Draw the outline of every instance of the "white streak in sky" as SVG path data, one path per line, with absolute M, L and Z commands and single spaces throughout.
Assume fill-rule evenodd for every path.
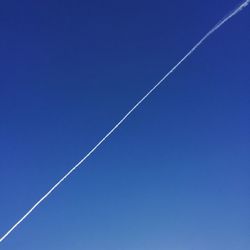
M 141 98 L 128 112 L 102 139 L 74 166 L 71 170 L 67 173 L 37 202 L 27 211 L 25 215 L 16 222 L 0 239 L 0 242 L 2 242 L 17 226 L 31 214 L 34 209 L 54 191 L 64 180 L 84 162 L 110 135 L 125 121 L 128 117 L 154 90 L 187 59 L 205 40 L 230 19 L 237 14 L 246 7 L 247 7 L 250 2 L 250 0 L 248 0 L 244 2 L 227 16 L 224 18 L 211 29 L 185 56 L 166 74 L 160 81 L 156 83 L 152 89 L 146 93 L 146 95 Z

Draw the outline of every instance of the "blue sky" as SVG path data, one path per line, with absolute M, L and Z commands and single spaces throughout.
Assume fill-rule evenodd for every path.
M 1 244 L 2 249 L 11 250 L 73 249 L 104 250 L 192 250 L 244 250 L 250 247 L 249 234 L 249 209 L 250 123 L 249 82 L 250 6 L 224 26 L 211 37 L 147 100 L 101 148 Z M 240 1 L 194 1 L 139 1 L 135 0 L 121 1 L 46 1 L 9 1 L 1 3 L 0 14 L 1 37 L 0 42 L 1 85 L 0 98 L 0 170 L 0 234 L 4 233 L 61 177 L 94 146 L 101 137 L 216 23 L 237 5 Z

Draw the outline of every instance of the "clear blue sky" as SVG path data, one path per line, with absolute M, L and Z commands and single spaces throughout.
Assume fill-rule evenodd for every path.
M 250 248 L 249 232 L 250 122 L 250 87 L 249 83 L 250 39 L 250 6 L 219 30 L 154 93 L 101 148 L 0 245 L 1 249 L 10 250 L 83 250 L 245 250 Z M 121 118 L 124 113 L 148 90 L 220 19 L 239 4 L 238 0 L 227 1 L 169 0 L 140 1 L 136 0 L 118 1 L 73 0 L 13 1 L 2 1 L 0 8 L 0 70 L 0 170 L 0 234 L 4 233 Z

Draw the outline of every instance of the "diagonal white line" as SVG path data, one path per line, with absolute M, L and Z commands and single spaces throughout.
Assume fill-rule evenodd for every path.
M 204 36 L 201 39 L 179 62 L 166 74 L 163 77 L 160 81 L 159 81 L 135 104 L 123 117 L 91 150 L 69 171 L 65 175 L 37 202 L 26 212 L 26 214 L 17 221 L 0 239 L 0 242 L 2 242 L 17 226 L 31 214 L 33 210 L 55 190 L 63 181 L 83 163 L 109 136 L 118 128 L 139 105 L 157 88 L 158 88 L 160 84 L 182 64 L 197 48 L 211 35 L 225 23 L 230 19 L 237 14 L 246 7 L 247 7 L 250 2 L 250 0 L 247 0 L 234 10 L 230 14 L 224 18 L 218 23 Z

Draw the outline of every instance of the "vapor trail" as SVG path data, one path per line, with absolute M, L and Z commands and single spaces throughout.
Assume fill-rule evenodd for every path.
M 171 74 L 198 48 L 205 40 L 230 19 L 237 14 L 246 7 L 247 7 L 250 2 L 250 0 L 247 0 L 234 10 L 227 16 L 220 21 L 205 35 L 201 39 L 175 66 L 166 74 L 164 75 L 162 79 L 158 82 L 133 106 L 115 126 L 93 147 L 78 163 L 59 180 L 45 195 L 26 212 L 26 214 L 17 221 L 0 239 L 0 242 L 2 242 L 19 224 L 29 216 L 34 209 L 54 191 L 63 181 L 83 163 L 108 137 L 118 128 L 139 105 L 166 79 Z

